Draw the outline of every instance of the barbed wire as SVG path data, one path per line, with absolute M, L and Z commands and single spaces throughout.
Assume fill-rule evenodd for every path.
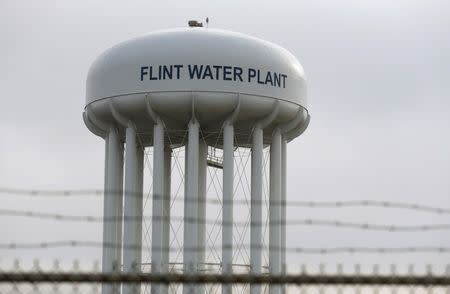
M 444 275 L 440 276 L 428 275 L 423 276 L 415 275 L 402 276 L 366 275 L 323 275 L 289 274 L 280 275 L 232 274 L 210 274 L 194 273 L 190 274 L 184 273 L 122 273 L 118 272 L 104 273 L 99 273 L 95 272 L 89 273 L 33 272 L 0 272 L 0 283 L 112 283 L 145 283 L 168 284 L 174 283 L 189 284 L 284 284 L 307 285 L 398 285 L 425 286 L 450 286 L 450 276 Z
M 16 216 L 43 219 L 49 219 L 59 221 L 95 222 L 100 223 L 104 222 L 133 221 L 142 219 L 149 220 L 165 220 L 189 223 L 204 223 L 210 225 L 214 225 L 217 220 L 209 219 L 202 219 L 190 217 L 174 216 L 168 217 L 155 217 L 143 216 L 142 218 L 130 216 L 112 217 L 108 217 L 104 218 L 99 216 L 79 215 L 67 215 L 41 212 L 20 210 L 0 209 L 0 216 Z M 277 221 L 272 222 L 274 225 L 299 226 L 322 226 L 340 228 L 344 228 L 393 232 L 414 232 L 425 231 L 450 230 L 450 224 L 438 224 L 416 225 L 404 226 L 364 223 L 350 222 L 335 220 L 309 219 L 299 219 L 301 220 Z M 241 227 L 249 225 L 247 222 L 237 221 L 221 221 L 222 225 L 233 225 Z
M 331 254 L 346 253 L 350 254 L 365 253 L 385 254 L 398 253 L 440 253 L 438 254 L 450 253 L 450 247 L 429 246 L 395 247 L 349 247 L 344 247 L 315 248 L 297 247 L 286 247 L 286 252 L 304 254 Z M 110 243 L 104 243 L 96 241 L 63 240 L 63 241 L 42 242 L 32 243 L 19 243 L 15 242 L 7 243 L 0 243 L 0 250 L 12 250 L 35 249 L 64 248 L 69 247 L 100 248 L 105 247 L 110 248 L 114 248 L 122 244 Z M 196 252 L 204 251 L 204 248 L 194 247 L 155 247 L 156 250 L 167 250 L 171 252 L 177 252 L 180 250 Z M 244 248 L 253 249 L 251 248 L 267 250 L 280 250 L 283 248 L 276 246 L 270 246 L 262 245 L 252 246 L 248 244 L 243 244 Z M 123 250 L 140 250 L 151 251 L 152 247 L 147 246 L 127 245 L 122 245 Z M 221 248 L 226 249 L 234 248 L 234 246 L 227 246 L 225 245 Z
M 350 200 L 346 201 L 287 201 L 286 205 L 290 206 L 310 208 L 337 208 L 360 207 L 394 208 L 418 211 L 439 214 L 450 214 L 450 208 L 444 208 L 425 205 L 412 203 L 395 202 L 391 201 L 365 200 Z M 98 189 L 62 190 L 47 190 L 25 189 L 5 188 L 0 187 L 0 195 L 44 196 L 55 197 L 84 196 L 103 196 L 106 191 Z M 224 201 L 220 200 L 207 198 L 204 201 L 210 204 L 222 205 Z M 142 196 L 136 193 L 131 193 L 119 191 L 109 191 L 109 193 L 118 193 L 128 195 L 136 194 L 138 197 Z M 246 204 L 245 200 L 233 200 L 233 204 Z M 177 199 L 177 201 L 187 201 L 184 199 Z M 193 201 L 200 202 L 197 200 L 190 200 Z M 152 197 L 156 198 L 159 196 L 154 196 Z M 276 205 L 278 203 L 272 203 Z

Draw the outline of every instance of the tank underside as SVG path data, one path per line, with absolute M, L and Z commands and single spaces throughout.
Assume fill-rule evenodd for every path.
M 224 123 L 233 116 L 235 135 L 236 147 L 250 147 L 253 128 L 267 117 L 271 116 L 270 122 L 263 128 L 263 138 L 264 144 L 270 144 L 272 139 L 272 133 L 275 128 L 287 124 L 295 119 L 299 122 L 297 127 L 302 128 L 307 122 L 308 111 L 296 103 L 268 97 L 236 93 L 195 91 L 196 92 L 163 92 L 139 93 L 106 98 L 95 101 L 86 106 L 85 111 L 89 120 L 95 124 L 99 124 L 104 128 L 116 127 L 119 131 L 119 136 L 124 140 L 126 126 L 123 122 L 132 122 L 135 126 L 137 133 L 145 146 L 152 146 L 153 128 L 155 121 L 155 114 L 161 119 L 165 127 L 165 139 L 172 148 L 184 145 L 188 123 L 193 119 L 197 120 L 200 125 L 201 135 L 208 145 L 219 147 L 223 145 L 221 131 Z M 285 133 L 287 141 L 291 140 L 299 134 Z

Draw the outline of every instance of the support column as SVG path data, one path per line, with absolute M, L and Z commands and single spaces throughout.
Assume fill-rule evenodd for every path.
M 302 133 L 306 128 L 309 123 L 309 116 L 306 111 L 300 107 L 294 118 L 285 124 L 279 126 L 282 134 L 281 143 L 281 186 L 280 209 L 280 231 L 281 235 L 280 248 L 282 274 L 286 274 L 287 270 L 286 255 L 286 225 L 287 211 L 286 207 L 287 203 L 286 200 L 287 188 L 287 146 L 288 138 L 293 138 Z M 286 293 L 286 286 L 281 286 L 281 290 L 282 294 Z
M 166 145 L 164 151 L 164 187 L 163 210 L 163 222 L 162 226 L 163 236 L 162 245 L 163 249 L 162 264 L 162 272 L 169 272 L 170 252 L 170 226 L 171 204 L 171 161 L 172 151 L 169 145 Z M 168 294 L 168 285 L 162 285 L 162 294 Z
M 287 209 L 286 205 L 287 205 L 286 197 L 287 193 L 287 160 L 286 162 L 287 156 L 287 140 L 283 137 L 281 141 L 281 202 L 281 229 L 280 231 L 281 235 L 281 239 L 280 250 L 281 258 L 282 274 L 286 274 L 286 264 L 287 266 L 286 259 L 286 227 Z M 286 294 L 286 286 L 283 285 L 281 289 L 282 294 Z
M 121 248 L 122 241 L 121 237 L 122 215 L 122 205 L 123 197 L 122 193 L 123 157 L 123 152 L 121 143 L 118 135 L 118 131 L 114 128 L 111 128 L 105 138 L 105 177 L 103 223 L 103 235 L 102 270 L 104 273 L 116 271 L 120 271 L 121 257 Z M 104 284 L 102 287 L 102 294 L 110 294 L 118 290 L 118 285 Z
M 281 198 L 281 144 L 282 138 L 280 129 L 276 128 L 273 132 L 270 150 L 270 185 L 269 208 L 269 268 L 270 274 L 277 275 L 281 274 L 281 249 L 280 251 L 281 243 L 281 230 L 280 226 L 281 214 L 281 204 L 280 206 Z M 269 285 L 269 294 L 279 294 L 281 289 L 279 285 Z
M 198 269 L 204 269 L 205 256 L 206 244 L 206 186 L 207 166 L 207 160 L 208 146 L 201 137 L 199 144 L 199 148 L 198 181 L 198 241 L 198 249 L 199 247 L 198 256 Z
M 203 264 L 205 263 L 206 241 L 206 197 L 207 163 L 208 146 L 207 145 L 203 138 L 199 138 L 199 150 L 198 173 L 198 237 L 198 249 L 199 249 L 197 257 L 197 270 L 203 271 L 207 267 Z M 205 293 L 205 285 L 198 284 L 196 294 Z
M 234 186 L 233 182 L 234 170 L 234 133 L 233 124 L 226 122 L 223 129 L 223 197 L 222 230 L 222 274 L 232 274 L 233 245 L 233 194 Z M 222 285 L 222 294 L 232 294 L 232 285 Z
M 262 236 L 262 228 L 263 224 L 262 219 L 262 205 L 263 201 L 262 196 L 263 168 L 263 129 L 270 125 L 277 116 L 281 105 L 276 101 L 273 106 L 271 113 L 257 121 L 253 131 L 252 144 L 251 191 L 251 235 L 250 239 L 251 247 L 250 255 L 251 261 L 251 270 L 253 274 L 262 274 L 262 247 L 263 243 Z M 261 285 L 255 285 L 250 285 L 250 290 L 251 294 L 261 294 Z
M 123 261 L 123 271 L 127 273 L 132 272 L 136 272 L 138 264 L 140 265 L 140 256 L 141 240 L 138 240 L 140 227 L 139 223 L 139 219 L 142 218 L 142 211 L 140 213 L 138 189 L 139 184 L 138 171 L 138 150 L 135 126 L 130 122 L 126 130 L 125 153 L 125 176 L 124 211 L 124 228 L 123 242 L 124 246 Z M 138 285 L 124 284 L 123 289 L 124 294 L 138 293 L 140 292 L 137 286 Z
M 119 153 L 118 151 L 116 161 L 121 165 L 116 176 L 116 189 L 117 193 L 116 202 L 115 207 L 116 205 L 116 214 L 118 219 L 116 222 L 116 243 L 115 241 L 116 247 L 116 264 L 115 266 L 118 271 L 122 271 L 123 246 L 123 240 L 122 242 L 123 234 L 123 211 L 124 197 L 123 193 L 124 175 L 124 146 L 119 140 Z
M 184 210 L 184 250 L 183 254 L 184 270 L 185 273 L 193 273 L 197 267 L 197 263 L 198 235 L 198 223 L 197 219 L 198 211 L 198 194 L 199 190 L 198 183 L 199 170 L 198 166 L 199 158 L 199 124 L 194 118 L 189 122 L 188 131 L 188 136 L 187 165 L 187 169 L 185 172 L 185 178 L 186 184 Z M 183 294 L 190 294 L 194 293 L 195 286 L 188 284 L 183 286 Z
M 151 256 L 152 268 L 152 273 L 157 273 L 161 271 L 163 246 L 163 209 L 164 187 L 164 128 L 162 122 L 158 121 L 154 126 L 153 137 L 153 196 L 152 219 L 152 252 Z M 155 283 L 151 288 L 152 294 L 159 294 L 161 289 L 161 285 Z
M 136 257 L 138 262 L 137 265 L 137 272 L 141 272 L 142 254 L 142 235 L 143 213 L 143 187 L 144 165 L 144 146 L 138 146 L 137 151 L 137 186 L 136 190 L 137 194 L 136 211 L 138 212 L 137 219 L 137 229 L 136 236 L 137 252 Z
M 250 243 L 250 252 L 251 274 L 261 274 L 262 270 L 262 200 L 262 188 L 263 166 L 263 131 L 261 127 L 258 126 L 253 130 L 251 157 L 251 204 Z M 250 284 L 250 290 L 251 294 L 261 294 L 261 285 L 257 284 Z

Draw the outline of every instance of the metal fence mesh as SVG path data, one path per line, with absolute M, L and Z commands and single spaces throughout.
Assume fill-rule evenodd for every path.
M 59 261 L 43 264 L 36 260 L 31 265 L 25 265 L 16 260 L 11 263 L 3 264 L 0 273 L 0 293 L 101 293 L 102 286 L 111 286 L 114 293 L 119 294 L 125 285 L 131 285 L 141 288 L 141 293 L 149 293 L 152 286 L 168 287 L 168 294 L 182 293 L 182 288 L 191 285 L 209 294 L 221 293 L 221 285 L 232 284 L 233 293 L 250 293 L 250 285 L 260 285 L 262 294 L 269 293 L 270 288 L 277 289 L 286 294 L 296 293 L 327 294 L 404 294 L 450 294 L 450 265 L 438 271 L 434 271 L 432 267 L 428 266 L 417 272 L 411 264 L 404 272 L 397 271 L 397 266 L 393 265 L 383 271 L 377 266 L 361 271 L 361 266 L 356 265 L 351 272 L 342 270 L 342 265 L 335 266 L 333 271 L 325 269 L 325 265 L 311 266 L 302 266 L 283 275 L 272 275 L 268 274 L 254 275 L 245 272 L 225 275 L 212 271 L 208 273 L 184 274 L 180 271 L 173 271 L 169 274 L 135 273 L 102 273 L 97 261 L 88 267 L 88 263 L 81 265 L 78 261 L 62 266 Z M 314 268 L 319 269 L 314 271 L 307 268 Z

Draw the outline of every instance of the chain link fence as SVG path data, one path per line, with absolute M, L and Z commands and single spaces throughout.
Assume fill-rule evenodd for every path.
M 316 266 L 316 271 L 310 270 L 306 265 L 282 275 L 275 275 L 267 274 L 255 275 L 248 272 L 244 272 L 227 275 L 221 274 L 214 271 L 199 272 L 194 274 L 185 274 L 179 270 L 164 274 L 158 274 L 146 272 L 136 273 L 124 273 L 120 272 L 102 273 L 97 261 L 89 268 L 76 261 L 65 270 L 57 260 L 45 268 L 36 259 L 31 267 L 26 267 L 15 260 L 12 265 L 4 266 L 0 273 L 0 293 L 101 293 L 102 287 L 110 287 L 113 293 L 121 294 L 124 287 L 131 287 L 133 293 L 137 293 L 140 286 L 140 293 L 150 293 L 152 286 L 167 289 L 165 293 L 173 294 L 182 292 L 183 286 L 192 289 L 201 289 L 203 293 L 212 294 L 221 293 L 222 285 L 232 285 L 233 293 L 239 294 L 250 293 L 250 287 L 259 288 L 261 293 L 340 294 L 385 294 L 450 294 L 450 265 L 439 271 L 433 271 L 432 267 L 428 266 L 416 273 L 415 269 L 411 264 L 404 273 L 397 270 L 397 266 L 393 265 L 386 271 L 381 271 L 379 266 L 372 267 L 370 271 L 361 271 L 361 266 L 356 265 L 351 272 L 343 272 L 342 264 L 335 267 L 333 271 L 325 271 L 325 265 Z M 270 289 L 279 291 L 272 292 Z

